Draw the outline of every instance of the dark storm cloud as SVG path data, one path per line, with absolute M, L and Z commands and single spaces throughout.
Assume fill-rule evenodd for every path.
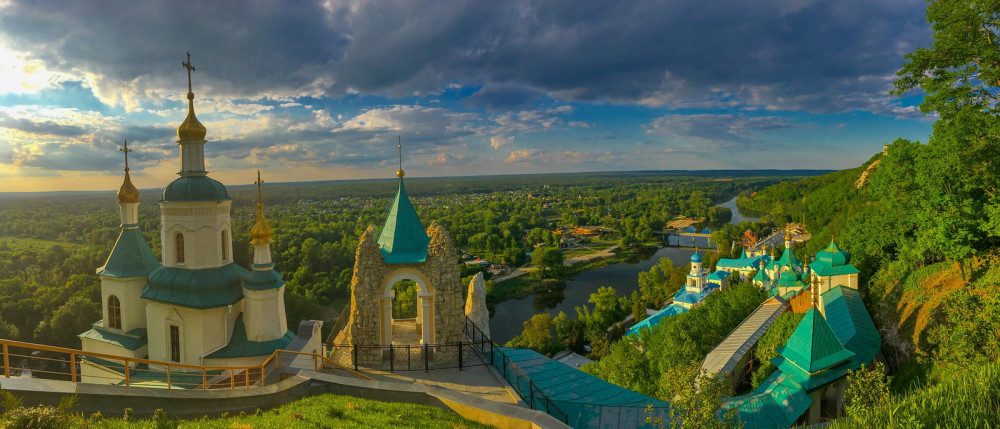
M 185 79 L 178 64 L 185 49 L 193 50 L 198 79 L 215 92 L 251 96 L 314 91 L 336 96 L 351 91 L 399 96 L 440 91 L 450 84 L 484 87 L 469 103 L 490 108 L 527 104 L 538 93 L 569 100 L 598 100 L 672 107 L 742 107 L 795 110 L 825 113 L 861 110 L 903 116 L 915 114 L 893 104 L 885 92 L 905 53 L 928 41 L 929 32 L 923 18 L 924 3 L 916 0 L 854 1 L 779 0 L 764 2 L 736 2 L 720 0 L 651 1 L 514 0 L 494 2 L 458 2 L 433 0 L 385 2 L 329 2 L 329 8 L 310 2 L 135 2 L 118 4 L 84 1 L 56 3 L 22 0 L 5 9 L 0 25 L 13 48 L 28 51 L 54 69 L 91 71 L 123 81 L 149 76 L 148 91 L 179 88 Z
M 752 145 L 771 144 L 766 138 L 766 134 L 793 128 L 811 127 L 813 125 L 796 123 L 782 117 L 750 117 L 727 114 L 694 114 L 690 115 L 667 115 L 656 119 L 646 126 L 647 133 L 671 138 L 674 142 L 682 144 L 697 143 L 707 151 L 723 148 L 734 148 L 745 149 Z
M 87 130 L 80 126 L 60 124 L 52 121 L 42 120 L 38 121 L 25 118 L 14 118 L 0 111 L 0 128 L 9 128 L 36 135 L 67 137 L 76 137 L 87 133 Z

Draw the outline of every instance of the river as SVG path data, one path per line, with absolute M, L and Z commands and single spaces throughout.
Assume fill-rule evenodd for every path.
M 508 300 L 497 304 L 490 322 L 491 337 L 495 342 L 502 345 L 522 331 L 524 322 L 537 313 L 548 312 L 554 316 L 563 311 L 572 318 L 576 317 L 575 308 L 586 304 L 591 294 L 604 285 L 615 289 L 619 296 L 628 295 L 633 291 L 638 289 L 638 273 L 647 271 L 663 257 L 669 257 L 675 266 L 687 264 L 693 251 L 687 249 L 672 247 L 664 247 L 629 261 L 617 263 L 578 274 L 574 279 L 565 281 L 565 288 L 533 293 L 523 298 Z M 743 221 L 758 219 L 742 216 L 737 210 L 735 197 L 719 206 L 732 209 L 733 214 L 730 223 L 737 224 Z M 697 237 L 695 243 L 702 248 L 707 247 L 707 238 Z M 684 237 L 685 246 L 690 238 Z

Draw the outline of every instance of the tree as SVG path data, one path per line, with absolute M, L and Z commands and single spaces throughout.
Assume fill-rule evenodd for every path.
M 563 253 L 557 248 L 543 246 L 543 247 L 536 248 L 532 256 L 532 263 L 539 269 L 540 275 L 544 278 L 557 273 L 561 270 L 563 262 Z
M 524 329 L 521 334 L 517 335 L 506 344 L 505 347 L 526 348 L 531 349 L 543 354 L 551 355 L 557 352 L 562 348 L 561 345 L 555 342 L 552 334 L 554 327 L 551 314 L 547 313 L 533 315 L 529 320 L 524 322 Z
M 653 416 L 651 406 L 646 408 L 650 415 L 645 421 L 658 428 L 742 428 L 744 423 L 738 420 L 737 409 L 728 409 L 720 414 L 719 410 L 722 406 L 722 398 L 728 396 L 730 389 L 729 382 L 714 375 L 705 373 L 697 362 L 674 366 L 660 378 L 660 392 L 670 392 L 665 395 L 672 398 L 668 422 L 664 422 L 662 418 Z
M 77 348 L 79 344 L 78 334 L 85 331 L 97 320 L 101 318 L 101 308 L 99 304 L 81 296 L 75 296 L 56 310 L 49 319 L 41 322 L 35 330 L 35 341 L 63 347 Z
M 885 372 L 885 365 L 877 361 L 874 366 L 868 367 L 863 364 L 860 369 L 849 371 L 847 381 L 848 385 L 845 394 L 845 410 L 849 416 L 856 416 L 863 419 L 866 415 L 871 413 L 876 409 L 888 403 L 890 399 L 889 382 Z

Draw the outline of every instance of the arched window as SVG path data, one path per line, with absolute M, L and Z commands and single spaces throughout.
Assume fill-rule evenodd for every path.
M 114 329 L 121 329 L 121 311 L 120 302 L 118 298 L 114 295 L 110 295 L 108 299 L 108 322 L 107 326 Z
M 229 259 L 228 255 L 227 244 L 227 232 L 224 230 L 222 230 L 221 233 L 222 258 L 223 262 L 224 261 Z
M 175 263 L 179 264 L 183 264 L 185 262 L 184 247 L 184 238 L 182 233 L 178 232 L 175 235 Z

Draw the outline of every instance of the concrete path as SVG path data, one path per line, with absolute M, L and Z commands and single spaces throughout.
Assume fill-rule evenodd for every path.
M 461 370 L 457 369 L 446 369 L 425 371 L 401 371 L 393 372 L 370 370 L 362 368 L 362 372 L 378 381 L 389 381 L 414 383 L 437 386 L 495 402 L 515 404 L 520 403 L 515 393 L 508 391 L 507 386 L 489 366 L 484 364 L 475 366 L 466 367 Z M 482 362 L 476 355 L 476 362 Z

